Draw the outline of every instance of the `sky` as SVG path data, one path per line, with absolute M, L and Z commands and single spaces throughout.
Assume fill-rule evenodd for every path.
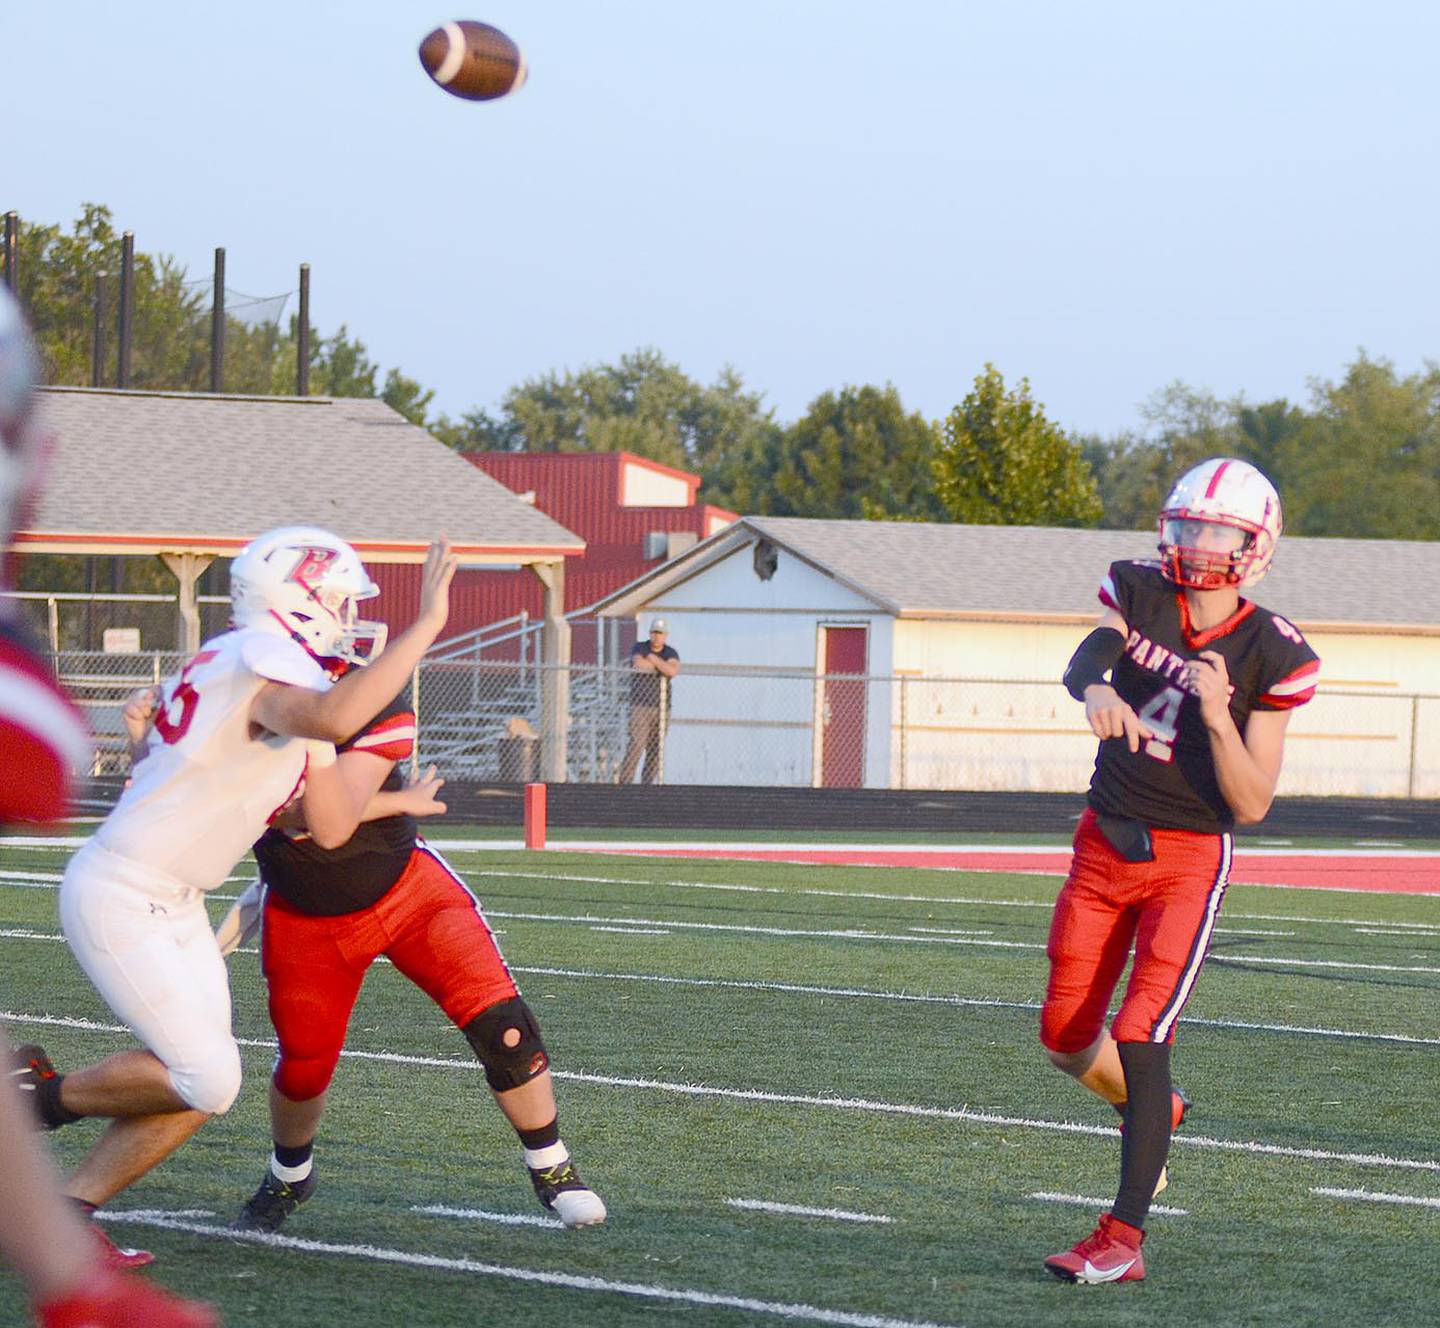
M 325 334 L 345 324 L 376 360 L 436 389 L 436 410 L 495 409 L 512 384 L 652 346 L 704 383 L 730 365 L 787 422 L 819 394 L 849 384 L 893 382 L 908 406 L 936 419 L 961 400 L 988 360 L 1011 381 L 1025 377 L 1053 420 L 1080 434 L 1143 428 L 1142 403 L 1175 379 L 1228 397 L 1308 399 L 1310 380 L 1338 377 L 1361 348 L 1411 373 L 1440 353 L 1440 77 L 1440 6 L 1385 0 L 1185 4 L 800 0 L 551 0 L 489 0 L 461 13 L 410 0 L 255 0 L 225 7 L 186 0 L 72 0 L 64 6 L 0 4 L 0 209 L 68 227 L 85 201 L 106 203 L 144 251 L 171 254 L 202 278 L 225 245 L 228 286 L 259 296 L 294 289 L 300 262 L 312 264 L 312 321 Z M 478 18 L 510 33 L 531 64 L 527 86 L 499 103 L 464 103 L 429 82 L 415 55 L 421 37 L 449 18 Z

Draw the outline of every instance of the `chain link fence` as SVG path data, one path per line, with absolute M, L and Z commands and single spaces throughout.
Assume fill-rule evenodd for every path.
M 125 653 L 168 651 L 181 640 L 182 627 L 177 596 L 165 594 L 8 591 L 2 597 L 13 602 L 20 617 L 36 640 L 44 643 L 52 653 L 78 651 Z M 224 596 L 199 596 L 202 641 L 227 629 L 230 599 Z
M 632 702 L 633 671 L 628 667 L 544 665 L 530 656 L 512 660 L 427 659 L 412 679 L 410 696 L 420 721 L 415 766 L 434 764 L 446 779 L 521 782 L 539 779 L 615 784 L 624 776 L 673 784 L 808 787 L 1077 792 L 1087 788 L 1097 746 L 1078 706 L 1057 681 L 882 677 L 688 666 L 665 693 L 657 714 L 643 715 Z M 1440 695 L 1322 689 L 1311 702 L 1293 713 L 1288 734 L 1281 794 L 1440 798 Z M 119 709 L 129 691 L 173 674 L 184 661 L 178 652 L 61 651 L 55 654 L 56 671 L 88 715 L 96 738 L 95 773 L 121 773 L 128 766 Z
M 1089 782 L 1097 746 L 1079 707 L 1056 681 L 871 677 L 733 668 L 688 667 L 675 681 L 658 718 L 658 760 L 631 751 L 643 734 L 630 699 L 631 669 L 588 666 L 509 665 L 453 661 L 422 666 L 414 683 L 423 759 L 448 777 L 506 781 L 558 776 L 545 765 L 558 733 L 570 782 L 617 783 L 631 754 L 632 775 L 672 784 L 1083 792 Z M 1440 797 L 1440 696 L 1323 690 L 1291 717 L 1281 793 L 1409 797 Z

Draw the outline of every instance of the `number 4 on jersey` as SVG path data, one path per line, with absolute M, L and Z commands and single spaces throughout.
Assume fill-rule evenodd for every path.
M 1175 687 L 1166 687 L 1152 698 L 1138 713 L 1138 719 L 1151 730 L 1154 736 L 1146 742 L 1143 749 L 1146 755 L 1166 763 L 1173 759 L 1173 747 L 1177 734 L 1179 713 L 1185 694 Z

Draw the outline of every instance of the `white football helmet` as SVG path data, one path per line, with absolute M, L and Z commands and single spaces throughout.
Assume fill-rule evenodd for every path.
M 250 542 L 232 561 L 230 575 L 233 624 L 281 633 L 296 641 L 327 669 L 333 670 L 370 659 L 383 649 L 387 628 L 383 623 L 362 621 L 357 616 L 356 602 L 380 594 L 353 548 L 334 534 L 319 527 L 295 526 L 275 529 Z
M 1280 499 L 1269 479 L 1251 464 L 1234 458 L 1212 458 L 1188 470 L 1175 484 L 1165 502 L 1159 521 L 1162 572 L 1177 585 L 1200 589 L 1213 589 L 1229 585 L 1248 588 L 1260 580 L 1269 568 L 1283 526 Z
M 7 544 L 15 528 L 23 522 L 25 509 L 36 494 L 48 441 L 38 426 L 33 409 L 35 385 L 39 374 L 39 358 L 17 302 L 5 287 L 0 284 L 0 548 Z

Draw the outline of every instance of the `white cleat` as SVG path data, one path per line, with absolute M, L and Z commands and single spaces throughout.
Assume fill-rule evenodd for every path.
M 544 1208 L 559 1218 L 568 1229 L 602 1224 L 606 1219 L 607 1211 L 602 1200 L 582 1181 L 572 1159 L 567 1158 L 564 1162 L 549 1168 L 528 1168 L 537 1197 Z

